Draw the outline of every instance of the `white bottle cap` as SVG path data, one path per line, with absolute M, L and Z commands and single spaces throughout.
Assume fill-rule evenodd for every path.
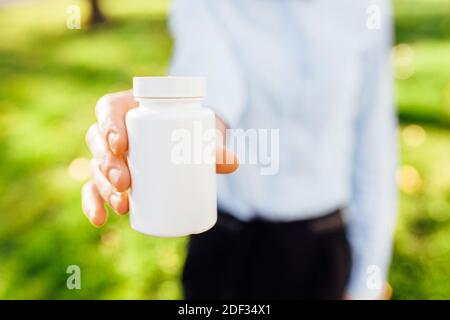
M 201 98 L 205 96 L 206 88 L 206 80 L 202 77 L 133 77 L 133 94 L 135 98 Z

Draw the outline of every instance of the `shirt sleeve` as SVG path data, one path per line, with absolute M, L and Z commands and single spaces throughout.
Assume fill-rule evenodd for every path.
M 171 63 L 170 74 L 176 76 L 205 76 L 207 81 L 207 93 L 205 101 L 205 105 L 215 111 L 230 127 L 234 127 L 242 114 L 244 104 L 243 81 L 242 75 L 233 50 L 231 43 L 227 37 L 225 26 L 221 24 L 220 15 L 215 14 L 214 7 L 203 2 L 189 2 L 189 6 L 182 1 L 175 1 L 171 9 L 170 26 L 174 41 L 174 51 Z
M 372 30 L 367 32 L 378 33 L 375 40 L 364 56 L 363 63 L 364 68 L 359 108 L 355 126 L 355 142 L 352 185 L 352 200 L 349 208 L 348 223 L 348 232 L 352 253 L 352 270 L 347 292 L 350 297 L 357 299 L 369 299 L 381 297 L 386 279 L 391 256 L 392 238 L 396 220 L 397 204 L 397 191 L 395 179 L 397 162 L 397 121 L 394 108 L 392 75 L 389 58 L 391 43 L 391 28 L 383 25 L 384 30 Z

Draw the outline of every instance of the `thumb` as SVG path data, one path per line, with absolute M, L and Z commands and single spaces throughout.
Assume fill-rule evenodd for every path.
M 235 153 L 229 149 L 228 149 L 222 145 L 219 145 L 216 149 L 216 173 L 221 174 L 228 174 L 233 172 L 237 170 L 238 169 L 239 165 L 238 159 Z

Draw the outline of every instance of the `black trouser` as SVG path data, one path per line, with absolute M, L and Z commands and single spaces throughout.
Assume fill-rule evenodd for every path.
M 204 233 L 192 236 L 189 243 L 187 258 L 183 274 L 183 285 L 186 299 L 231 299 L 235 298 L 262 299 L 339 299 L 343 296 L 349 275 L 351 264 L 350 250 L 340 212 L 336 211 L 325 216 L 314 219 L 290 222 L 270 222 L 259 220 L 248 222 L 242 222 L 223 212 L 219 212 L 219 217 L 216 226 Z

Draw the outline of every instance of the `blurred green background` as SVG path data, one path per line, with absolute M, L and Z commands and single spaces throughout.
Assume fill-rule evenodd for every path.
M 165 0 L 136 0 L 130 1 L 106 0 L 101 3 L 109 23 L 91 28 L 86 26 L 88 9 L 86 1 L 44 0 L 0 7 L 0 299 L 63 299 L 72 298 L 169 299 L 182 298 L 179 277 L 184 257 L 185 239 L 159 239 L 143 236 L 131 230 L 127 218 L 110 215 L 109 223 L 101 229 L 91 227 L 80 211 L 80 188 L 86 176 L 88 153 L 84 143 L 85 131 L 94 119 L 93 108 L 98 97 L 107 92 L 129 88 L 133 75 L 164 75 L 168 64 L 172 45 L 166 22 L 169 2 Z M 393 262 L 390 273 L 390 279 L 396 299 L 431 298 L 450 298 L 450 0 L 395 0 L 394 4 L 396 20 L 396 45 L 392 53 L 392 60 L 396 70 L 398 110 L 400 120 L 401 162 L 398 172 L 401 199 Z M 82 30 L 66 29 L 67 7 L 73 4 L 82 6 Z M 68 265 L 81 266 L 82 290 L 67 290 L 66 285 Z

